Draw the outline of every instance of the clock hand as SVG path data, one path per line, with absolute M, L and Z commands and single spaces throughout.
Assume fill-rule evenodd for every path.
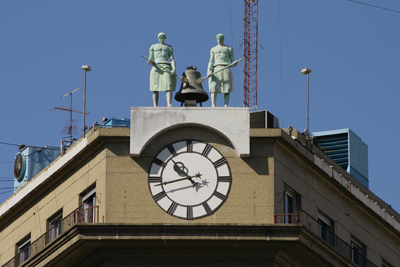
M 193 189 L 198 183 L 199 182 L 195 182 L 191 179 L 193 178 L 188 176 L 188 178 L 191 182 L 193 185 Z
M 194 176 L 189 176 L 184 170 L 183 172 L 187 178 L 187 180 L 188 178 L 193 185 L 193 188 L 199 183 L 195 182 L 194 182 L 192 178 L 194 177 L 199 178 L 197 174 Z
M 154 185 L 156 186 L 167 185 L 167 184 L 174 183 L 180 181 L 186 180 L 190 180 L 193 185 L 194 183 L 194 185 L 198 183 L 196 183 L 192 180 L 192 176 L 188 176 L 187 174 L 187 177 L 174 180 L 170 181 L 163 182 L 159 184 Z
M 172 158 L 171 160 L 174 164 L 173 168 L 175 172 L 180 173 L 184 172 L 185 168 L 184 164 L 181 162 L 175 162 Z

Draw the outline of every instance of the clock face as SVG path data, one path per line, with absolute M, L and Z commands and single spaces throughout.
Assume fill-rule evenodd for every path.
M 209 144 L 204 143 L 192 140 L 184 140 L 170 144 L 158 153 L 151 165 L 148 178 L 149 187 L 153 198 L 161 208 L 169 214 L 180 218 L 190 220 L 199 218 L 213 214 L 226 200 L 230 190 L 232 179 L 230 169 L 227 160 L 223 157 L 219 151 Z

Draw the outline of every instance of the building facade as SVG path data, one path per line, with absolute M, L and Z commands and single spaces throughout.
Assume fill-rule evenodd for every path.
M 400 215 L 331 159 L 308 138 L 294 129 L 282 129 L 271 123 L 257 123 L 254 116 L 245 108 L 132 108 L 130 127 L 95 126 L 86 135 L 0 205 L 0 266 L 182 266 L 186 265 L 253 266 L 398 266 L 400 259 Z M 265 122 L 271 119 L 266 113 L 259 113 L 257 117 L 261 116 Z

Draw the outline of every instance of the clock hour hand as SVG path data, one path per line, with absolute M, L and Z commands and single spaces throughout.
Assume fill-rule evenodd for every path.
M 172 158 L 171 160 L 174 164 L 173 168 L 175 172 L 180 173 L 184 173 L 185 171 L 185 167 L 183 163 L 181 162 L 175 162 Z
M 194 177 L 196 178 L 200 178 L 200 180 L 202 175 L 199 171 L 197 174 L 196 173 Z
M 194 176 L 190 176 L 185 172 L 183 170 L 183 172 L 187 178 L 188 179 L 190 180 L 193 185 L 193 189 L 198 183 L 199 182 L 194 182 L 192 178 L 200 178 L 201 176 L 201 174 L 199 173 Z

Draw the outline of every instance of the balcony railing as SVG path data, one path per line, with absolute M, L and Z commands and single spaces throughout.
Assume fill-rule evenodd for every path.
M 366 257 L 340 238 L 333 233 L 323 225 L 314 218 L 305 212 L 300 209 L 296 209 L 299 211 L 295 213 L 283 214 L 275 214 L 275 224 L 301 224 L 318 236 L 323 240 L 330 245 L 344 257 L 362 267 L 377 267 L 376 265 L 369 261 Z
M 72 228 L 75 224 L 80 223 L 99 223 L 99 206 L 87 208 L 85 209 L 79 208 L 71 213 L 61 220 L 50 229 L 23 250 L 18 253 L 15 257 L 2 266 L 4 267 L 14 267 L 19 266 L 29 259 L 37 254 L 60 235 L 65 232 Z

